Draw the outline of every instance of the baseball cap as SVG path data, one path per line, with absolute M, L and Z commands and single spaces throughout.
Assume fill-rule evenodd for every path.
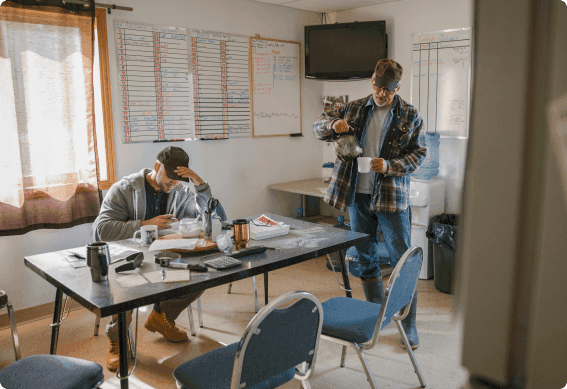
M 189 157 L 187 153 L 182 149 L 178 147 L 170 146 L 161 151 L 158 155 L 157 160 L 163 164 L 165 169 L 166 175 L 168 178 L 172 180 L 189 182 L 189 178 L 185 178 L 177 174 L 175 171 L 179 166 L 188 167 L 189 163 Z
M 390 59 L 382 59 L 376 64 L 375 72 L 374 85 L 379 88 L 385 87 L 392 91 L 398 86 L 401 80 L 403 72 L 402 66 L 396 62 Z

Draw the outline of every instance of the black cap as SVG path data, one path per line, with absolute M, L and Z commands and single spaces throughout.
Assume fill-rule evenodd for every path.
M 394 91 L 399 84 L 402 78 L 403 70 L 402 66 L 397 62 L 390 59 L 381 59 L 377 64 L 375 70 L 375 75 L 373 83 L 378 88 L 384 87 L 390 90 L 390 91 Z
M 187 153 L 182 149 L 178 147 L 170 146 L 161 151 L 157 156 L 157 160 L 164 165 L 165 171 L 168 178 L 172 180 L 189 182 L 189 177 L 185 178 L 174 172 L 179 166 L 185 167 L 189 167 L 189 157 Z

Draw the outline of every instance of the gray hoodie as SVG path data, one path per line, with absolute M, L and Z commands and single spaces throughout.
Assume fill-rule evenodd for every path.
M 139 173 L 135 173 L 124 178 L 111 186 L 102 203 L 99 215 L 93 224 L 92 237 L 93 241 L 97 240 L 95 233 L 98 233 L 98 240 L 107 241 L 112 241 L 132 238 L 134 233 L 140 229 L 140 222 L 144 219 L 146 207 L 145 175 L 152 170 L 143 168 Z M 188 187 L 180 184 L 173 188 L 167 199 L 166 213 L 175 215 L 178 220 L 188 216 L 194 218 L 200 215 L 201 209 L 205 211 L 208 199 L 212 196 L 210 186 L 206 183 L 195 188 L 197 193 L 193 193 Z

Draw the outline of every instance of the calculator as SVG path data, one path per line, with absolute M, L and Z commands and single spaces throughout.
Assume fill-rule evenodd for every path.
M 206 266 L 214 268 L 218 270 L 221 270 L 241 265 L 242 261 L 241 260 L 224 255 L 219 256 L 208 260 L 202 261 Z

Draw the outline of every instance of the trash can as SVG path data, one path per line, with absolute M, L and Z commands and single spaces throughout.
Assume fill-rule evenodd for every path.
M 426 235 L 432 245 L 434 270 L 434 285 L 440 291 L 445 293 L 452 294 L 453 290 L 453 280 L 455 269 L 455 260 L 457 220 L 457 215 L 453 214 L 443 214 L 432 217 L 429 223 Z

